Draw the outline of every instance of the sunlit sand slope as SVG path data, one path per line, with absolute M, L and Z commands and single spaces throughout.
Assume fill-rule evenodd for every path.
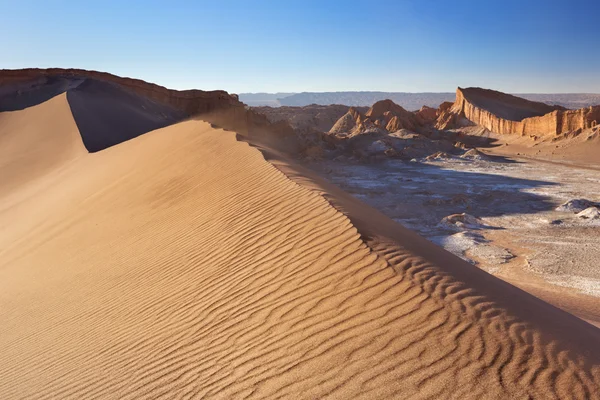
M 19 216 L 43 207 L 44 213 L 34 212 L 26 231 L 16 229 L 15 208 L 0 213 L 0 344 L 0 399 L 278 398 L 528 398 L 595 398 L 600 384 L 599 336 L 593 327 L 577 326 L 579 333 L 557 334 L 532 320 L 518 319 L 516 310 L 503 308 L 460 282 L 434 272 L 441 269 L 399 247 L 387 260 L 368 248 L 351 222 L 318 194 L 294 183 L 262 158 L 261 152 L 237 140 L 234 133 L 215 129 L 202 121 L 188 121 L 144 135 L 100 152 L 64 161 L 57 184 L 44 186 L 43 194 L 15 206 Z M 460 261 L 449 254 L 447 262 L 460 269 Z M 19 191 L 19 186 L 2 190 Z
M 0 197 L 8 195 L 17 195 L 16 187 L 21 189 L 25 186 L 35 186 L 42 178 L 52 174 L 64 166 L 67 162 L 87 153 L 72 115 L 66 98 L 66 94 L 62 94 L 44 103 L 26 110 L 0 113 Z

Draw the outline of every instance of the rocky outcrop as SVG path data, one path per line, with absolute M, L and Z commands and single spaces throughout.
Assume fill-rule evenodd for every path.
M 434 108 L 426 106 L 422 106 L 415 114 L 415 115 L 420 125 L 432 124 L 436 121 L 438 110 Z
M 571 199 L 556 208 L 556 211 L 568 212 L 572 212 L 577 213 L 583 211 L 588 208 L 593 207 L 600 207 L 600 203 L 585 199 Z
M 560 106 L 552 106 L 542 103 L 534 102 L 510 95 L 495 91 L 477 88 L 458 89 L 455 103 L 449 108 L 440 109 L 436 125 L 437 129 L 450 129 L 461 125 L 463 119 L 483 127 L 493 132 L 504 134 L 535 135 L 558 135 L 568 132 L 591 128 L 600 122 L 600 106 L 587 107 L 577 110 L 568 110 Z
M 408 111 L 390 100 L 383 100 L 377 102 L 369 109 L 365 115 L 367 118 L 377 126 L 383 127 L 390 133 L 403 129 L 414 130 L 419 123 L 414 113 Z
M 404 129 L 413 131 L 418 127 L 423 125 L 424 117 L 420 118 L 414 113 L 408 111 L 390 100 L 383 100 L 374 104 L 364 115 L 354 108 L 352 108 L 343 116 L 339 119 L 329 132 L 333 134 L 341 134 L 352 135 L 379 130 L 390 133 L 396 132 Z
M 351 135 L 357 133 L 364 131 L 366 119 L 362 113 L 352 106 L 333 126 L 329 131 L 329 133 L 336 134 L 342 134 L 346 133 Z
M 308 106 L 298 107 L 283 106 L 281 107 L 271 107 L 267 106 L 259 107 L 251 107 L 253 111 L 266 115 L 269 121 L 273 123 L 281 121 L 287 122 L 296 131 L 302 133 L 318 132 L 323 133 L 329 131 L 341 117 L 345 115 L 351 108 L 343 105 L 321 105 L 313 104 Z M 366 112 L 369 109 L 365 107 L 358 107 L 353 110 L 362 113 Z
M 445 102 L 440 105 L 436 111 L 435 127 L 442 130 L 451 129 L 455 127 L 456 123 L 456 114 L 452 112 L 452 108 L 455 103 L 449 102 Z

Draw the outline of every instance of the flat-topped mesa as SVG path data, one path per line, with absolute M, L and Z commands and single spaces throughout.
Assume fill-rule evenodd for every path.
M 542 116 L 557 110 L 567 110 L 562 106 L 554 106 L 539 102 L 532 101 L 508 94 L 492 90 L 479 88 L 466 88 L 464 89 L 458 88 L 456 102 L 469 103 L 475 107 L 486 110 L 500 118 L 512 121 L 521 121 L 527 118 Z
M 581 130 L 594 127 L 600 120 L 600 106 L 587 107 L 577 110 L 569 110 L 564 107 L 531 101 L 496 91 L 478 88 L 458 88 L 455 102 L 451 108 L 440 111 L 436 125 L 437 129 L 449 129 L 461 124 L 462 118 L 496 133 L 505 134 L 536 135 L 556 135 L 566 132 Z

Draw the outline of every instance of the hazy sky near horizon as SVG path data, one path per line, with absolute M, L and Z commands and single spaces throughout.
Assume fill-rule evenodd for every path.
M 0 68 L 55 67 L 94 69 L 142 79 L 177 89 L 223 89 L 234 93 L 369 90 L 384 91 L 439 92 L 454 91 L 457 86 L 479 86 L 515 93 L 600 92 L 600 0 L 506 0 L 498 1 L 458 0 L 354 1 L 350 0 L 294 1 L 99 1 L 0 1 L 0 35 L 3 39 Z

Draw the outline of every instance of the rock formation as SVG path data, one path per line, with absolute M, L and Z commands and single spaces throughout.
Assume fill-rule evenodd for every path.
M 329 131 L 329 133 L 336 134 L 341 134 L 346 133 L 351 135 L 359 132 L 364 129 L 364 123 L 366 119 L 355 107 L 351 107 L 333 126 Z
M 438 112 L 438 110 L 434 108 L 426 106 L 422 106 L 415 114 L 418 121 L 421 125 L 430 124 L 434 123 L 436 120 Z
M 350 108 L 348 112 L 338 120 L 328 133 L 353 135 L 367 132 L 375 130 L 382 130 L 391 133 L 404 129 L 413 131 L 424 123 L 426 119 L 425 116 L 429 111 L 424 110 L 421 116 L 406 110 L 390 100 L 382 100 L 374 104 L 364 115 L 354 108 Z
M 263 115 L 250 110 L 239 100 L 237 95 L 218 90 L 214 91 L 191 90 L 177 91 L 137 79 L 125 78 L 102 72 L 73 69 L 44 69 L 0 70 L 0 111 L 14 111 L 39 104 L 61 93 L 77 90 L 84 81 L 100 83 L 104 87 L 111 85 L 121 91 L 125 90 L 141 99 L 150 100 L 179 112 L 180 117 L 167 119 L 169 124 L 187 117 L 201 116 L 206 120 L 227 129 L 235 130 L 244 135 L 252 136 L 256 139 L 266 141 L 283 150 L 295 151 L 298 144 L 293 129 L 283 121 L 272 123 Z M 125 136 L 125 141 L 144 132 L 137 132 Z M 111 140 L 110 146 L 120 142 Z M 96 152 L 100 147 L 88 150 Z M 155 125 L 154 129 L 165 125 Z
M 458 89 L 455 103 L 449 109 L 445 104 L 441 106 L 436 125 L 437 129 L 449 129 L 460 126 L 466 122 L 470 122 L 500 134 L 539 135 L 559 135 L 565 133 L 594 127 L 600 120 L 600 106 L 587 107 L 577 110 L 568 110 L 560 106 L 552 106 L 527 100 L 514 96 L 495 91 L 477 88 Z
M 395 132 L 401 129 L 405 129 L 414 130 L 418 124 L 415 114 L 406 110 L 392 101 L 390 100 L 383 100 L 375 103 L 365 115 L 369 119 L 377 126 L 384 127 L 390 133 Z
M 333 105 L 321 105 L 313 104 L 308 106 L 298 107 L 283 106 L 281 107 L 271 107 L 267 106 L 259 107 L 252 107 L 251 109 L 256 112 L 265 115 L 271 123 L 275 123 L 281 121 L 287 122 L 293 129 L 300 133 L 321 132 L 327 132 L 333 127 L 336 122 L 350 110 L 350 106 L 331 104 Z M 364 107 L 356 107 L 355 110 L 361 113 L 367 112 L 368 108 Z

